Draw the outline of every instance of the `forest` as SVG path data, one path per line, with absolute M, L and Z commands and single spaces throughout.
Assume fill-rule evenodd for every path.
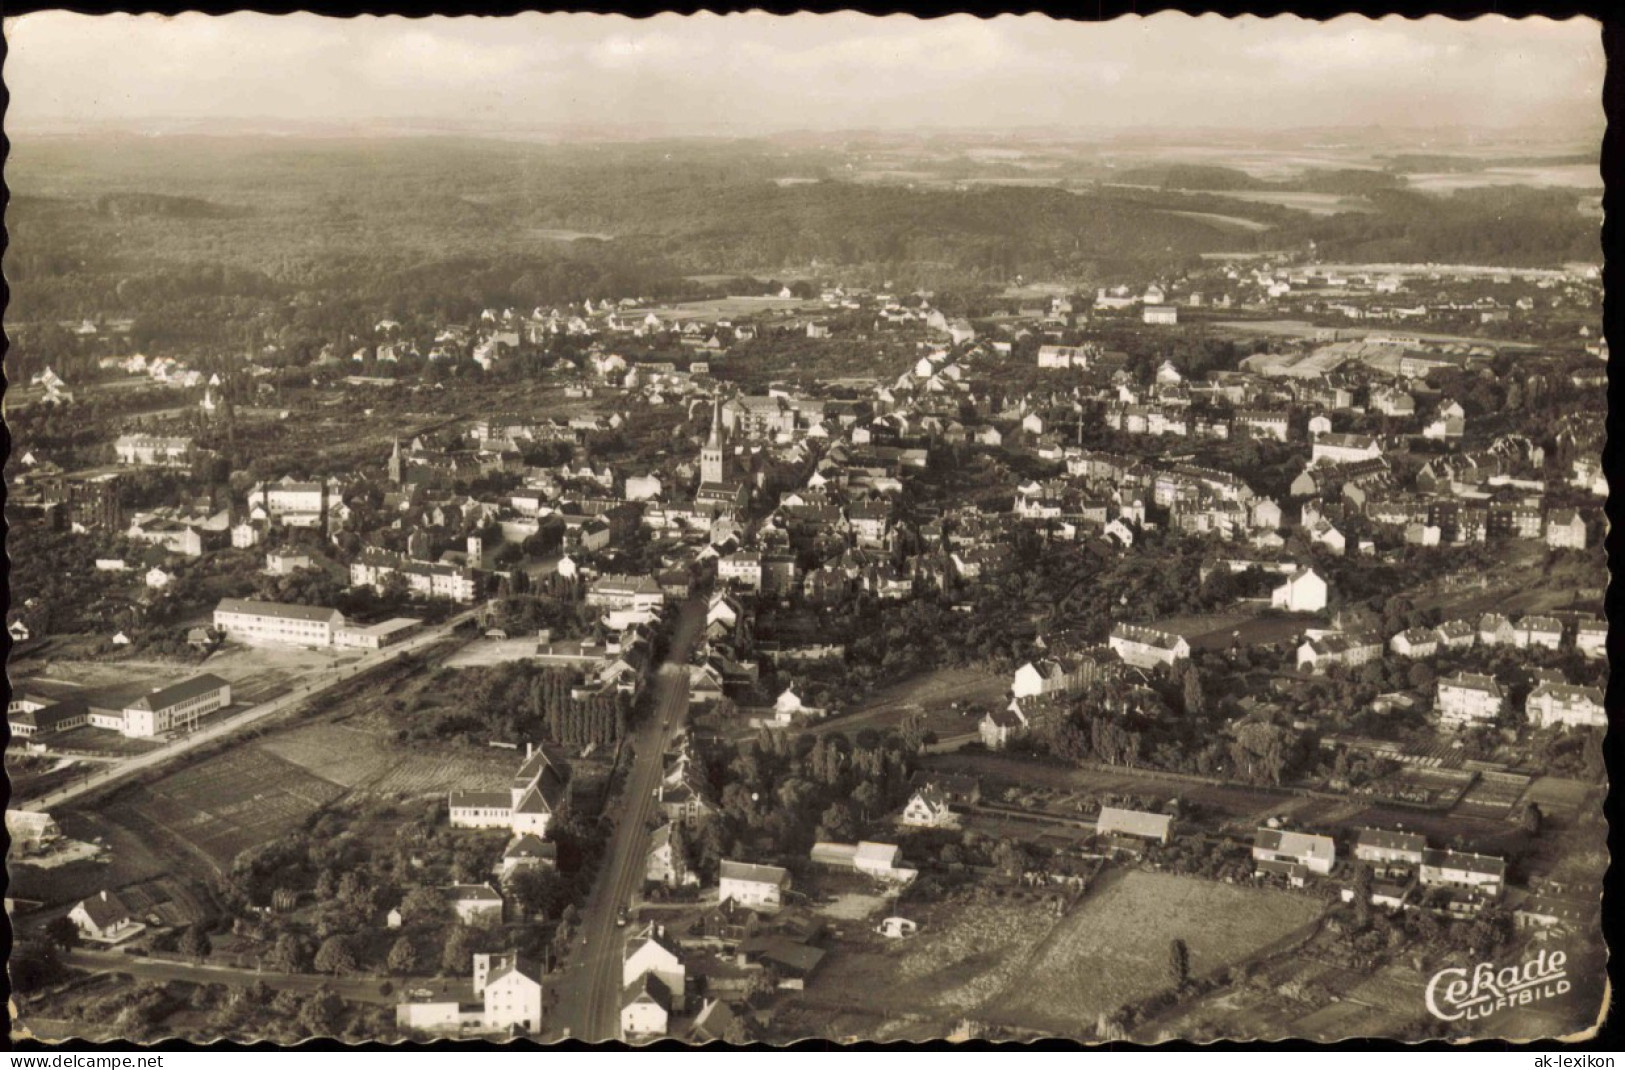
M 6 273 L 13 286 L 12 323 L 131 317 L 136 341 L 241 346 L 243 323 L 254 320 L 263 335 L 291 325 L 329 333 L 385 317 L 465 320 L 487 306 L 528 308 L 612 295 L 675 299 L 709 292 L 695 277 L 850 270 L 903 289 L 1008 283 L 1018 276 L 1068 276 L 1084 281 L 1133 267 L 1152 273 L 1176 269 L 1202 252 L 1317 247 L 1328 256 L 1534 265 L 1597 257 L 1596 225 L 1578 212 L 1575 192 L 1505 188 L 1436 196 L 1408 191 L 1389 173 L 1331 171 L 1275 185 L 1221 168 L 1161 167 L 1133 173 L 1154 189 L 915 188 L 831 179 L 781 186 L 773 176 L 833 174 L 829 154 L 772 152 L 754 142 L 533 145 L 449 139 L 261 143 L 174 138 L 129 142 L 66 139 L 35 144 L 12 162 Z M 1272 205 L 1177 192 L 1194 186 L 1216 190 L 1303 189 L 1360 196 L 1371 210 L 1319 217 Z M 1252 233 L 1181 213 L 1195 209 L 1258 221 L 1270 228 Z

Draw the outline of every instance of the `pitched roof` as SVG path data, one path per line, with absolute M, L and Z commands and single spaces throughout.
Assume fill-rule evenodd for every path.
M 203 674 L 196 677 L 154 690 L 125 708 L 148 711 L 161 710 L 229 686 L 226 681 L 212 674 Z
M 91 922 L 98 929 L 104 929 L 129 919 L 131 915 L 128 909 L 115 893 L 105 890 L 95 896 L 89 897 L 82 901 L 80 905 Z
M 788 875 L 786 870 L 782 867 L 724 860 L 720 864 L 720 878 L 726 880 L 730 879 L 781 885 Z
M 284 619 L 323 622 L 330 621 L 340 611 L 328 607 L 306 606 L 247 599 L 223 598 L 217 606 L 215 612 L 238 613 Z
M 672 1007 L 672 997 L 670 989 L 659 977 L 652 973 L 646 971 L 641 977 L 626 988 L 623 993 L 622 1007 L 635 1003 L 644 1002 L 657 1004 L 669 1013 Z
M 1255 848 L 1300 858 L 1323 858 L 1331 862 L 1335 857 L 1335 843 L 1330 837 L 1287 830 L 1260 828 L 1255 835 Z
M 1169 832 L 1173 818 L 1169 815 L 1103 806 L 1097 822 L 1097 833 L 1119 832 L 1154 839 L 1163 839 Z
M 1370 847 L 1378 849 L 1413 852 L 1424 852 L 1427 848 L 1426 837 L 1420 834 L 1369 828 L 1363 828 L 1357 831 L 1355 841 L 1356 847 Z

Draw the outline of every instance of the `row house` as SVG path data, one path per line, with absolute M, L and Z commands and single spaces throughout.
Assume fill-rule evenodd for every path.
M 1337 633 L 1329 633 L 1305 640 L 1297 649 L 1296 663 L 1299 670 L 1307 667 L 1314 672 L 1323 672 L 1336 664 L 1350 669 L 1381 658 L 1383 648 L 1381 640 L 1372 636 Z
M 1181 660 L 1188 660 L 1192 654 L 1189 642 L 1178 634 L 1145 626 L 1123 623 L 1112 626 L 1108 641 L 1109 648 L 1127 663 L 1142 668 L 1151 668 L 1162 665 L 1171 667 Z

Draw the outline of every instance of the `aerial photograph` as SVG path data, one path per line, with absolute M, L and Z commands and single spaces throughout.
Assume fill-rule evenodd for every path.
M 532 14 L 489 19 L 42 12 L 6 19 L 5 549 L 10 559 L 7 854 L 12 1046 L 241 1042 L 779 1045 L 887 1042 L 1575 1041 L 1608 1013 L 1604 933 L 1608 346 L 1603 330 L 1603 29 L 1588 19 L 1124 18 Z

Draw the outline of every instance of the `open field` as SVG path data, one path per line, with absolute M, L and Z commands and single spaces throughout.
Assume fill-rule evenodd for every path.
M 1183 938 L 1190 948 L 1192 972 L 1197 977 L 1267 952 L 1315 922 L 1321 905 L 1314 899 L 1286 892 L 1230 885 L 1145 871 L 1110 874 L 1068 915 L 1057 920 L 1050 898 L 1033 894 L 972 892 L 938 903 L 912 905 L 905 913 L 922 924 L 918 936 L 899 942 L 873 937 L 841 943 L 806 994 L 790 1008 L 798 1025 L 816 1010 L 827 1016 L 814 1035 L 839 1036 L 855 1033 L 881 1040 L 872 1030 L 887 1029 L 886 1038 L 907 1036 L 910 1029 L 934 1025 L 942 1035 L 964 1017 L 1021 1030 L 1075 1037 L 1091 1031 L 1099 1015 L 1165 987 L 1169 941 Z M 1035 987 L 1032 977 L 1064 978 L 1066 982 Z
M 469 643 L 445 661 L 446 667 L 456 669 L 488 666 L 523 660 L 535 656 L 538 645 L 538 637 L 531 635 L 506 639 L 478 639 Z
M 1201 977 L 1250 958 L 1314 923 L 1322 908 L 1314 899 L 1279 890 L 1251 888 L 1145 871 L 1130 871 L 1107 876 L 1049 935 L 1024 969 L 1023 975 L 1069 979 L 1064 985 L 1015 985 L 981 1014 L 988 1020 L 1018 1028 L 1072 1036 L 1124 1002 L 1140 999 L 1168 986 L 1167 965 L 1170 941 L 1182 938 L 1189 948 L 1191 976 Z
M 453 789 L 499 790 L 508 784 L 517 761 L 514 752 L 501 749 L 482 750 L 423 742 L 398 744 L 379 729 L 358 727 L 348 721 L 304 726 L 274 735 L 258 744 L 261 749 L 307 773 L 351 790 L 410 795 L 440 794 Z
M 1194 649 L 1221 650 L 1229 648 L 1233 637 L 1245 647 L 1271 645 L 1295 639 L 1309 623 L 1303 618 L 1279 616 L 1258 616 L 1246 610 L 1238 610 L 1229 613 L 1181 616 L 1156 621 L 1152 626 L 1184 636 Z
M 343 786 L 316 776 L 258 746 L 236 747 L 136 790 L 104 810 L 128 827 L 133 820 L 140 830 L 162 829 L 217 867 L 226 867 L 241 850 L 281 835 L 303 822 L 310 814 L 343 794 Z
M 1249 232 L 1258 232 L 1272 229 L 1272 224 L 1241 217 L 1204 212 L 1166 209 L 1167 214 L 1214 223 L 1222 227 Z
M 874 693 L 866 704 L 853 712 L 833 719 L 819 726 L 817 731 L 854 731 L 866 727 L 881 729 L 900 723 L 908 712 L 924 712 L 927 728 L 942 737 L 976 731 L 976 718 L 964 716 L 966 707 L 1006 703 L 1009 679 L 979 669 L 966 667 L 943 669 L 914 676 Z M 952 709 L 953 702 L 960 702 L 960 709 Z
M 937 1036 L 1024 976 L 1024 965 L 1055 924 L 1054 911 L 1041 909 L 1032 900 L 975 893 L 938 903 L 911 905 L 907 915 L 921 924 L 919 935 L 904 941 L 890 941 L 871 933 L 835 949 L 805 995 L 796 999 L 812 1019 L 814 1009 L 824 1018 L 809 1035 L 838 1036 L 860 1033 L 866 1039 L 890 1039 L 873 1032 L 887 1020 L 913 1015 L 935 1024 Z

